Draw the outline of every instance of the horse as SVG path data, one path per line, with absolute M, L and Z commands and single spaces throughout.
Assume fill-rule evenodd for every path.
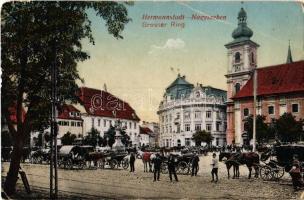
M 228 180 L 230 177 L 230 168 L 233 167 L 233 179 L 235 178 L 239 178 L 240 173 L 239 172 L 239 163 L 236 162 L 232 159 L 236 153 L 228 152 L 220 152 L 219 159 L 219 161 L 222 161 L 224 157 L 225 159 L 226 157 L 226 161 L 225 162 L 228 174 Z
M 230 156 L 227 161 L 226 163 L 230 163 L 234 166 L 236 167 L 240 165 L 246 165 L 249 170 L 248 180 L 249 179 L 251 178 L 252 166 L 255 170 L 255 177 L 257 178 L 259 175 L 259 163 L 260 159 L 258 154 L 254 152 L 236 153 L 229 153 L 226 152 L 222 153 L 221 151 L 220 156 L 220 158 L 218 159 L 222 160 L 224 156 L 224 155 L 229 156 L 229 154 L 231 155 Z M 227 164 L 226 164 L 228 172 L 229 175 L 229 172 Z
M 104 168 L 105 161 L 105 157 L 104 153 L 100 152 L 89 152 L 87 155 L 86 153 L 85 160 L 88 164 L 89 162 L 89 167 L 91 167 L 91 163 L 93 162 L 95 167 L 99 167 Z

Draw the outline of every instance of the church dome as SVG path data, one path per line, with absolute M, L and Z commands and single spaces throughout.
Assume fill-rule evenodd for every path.
M 238 14 L 238 27 L 233 31 L 232 36 L 234 39 L 241 38 L 248 38 L 248 39 L 253 35 L 253 31 L 248 27 L 246 22 L 247 16 L 246 12 L 242 7 Z

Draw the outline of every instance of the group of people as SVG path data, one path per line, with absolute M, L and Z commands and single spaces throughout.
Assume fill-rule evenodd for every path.
M 149 171 L 152 172 L 150 163 L 146 162 L 147 158 L 144 156 L 149 156 L 153 165 L 153 169 L 154 177 L 153 181 L 158 181 L 160 180 L 160 176 L 161 168 L 163 160 L 160 154 L 158 153 L 152 155 L 149 153 L 145 154 L 143 154 L 144 170 L 144 172 L 148 172 L 148 165 L 149 167 Z M 168 158 L 167 167 L 170 180 L 172 183 L 174 177 L 175 181 L 178 182 L 178 178 L 176 172 L 177 159 L 175 158 L 177 157 L 172 154 L 170 154 Z M 212 181 L 210 182 L 218 182 L 218 160 L 215 153 L 213 153 L 213 155 L 211 163 L 211 169 Z M 195 152 L 191 160 L 191 165 L 192 167 L 191 172 L 191 176 L 197 176 L 197 175 L 199 168 L 199 160 L 200 162 L 199 156 Z M 134 153 L 132 153 L 131 152 L 129 161 L 130 163 L 130 172 L 134 172 L 135 170 L 135 162 L 136 158 Z

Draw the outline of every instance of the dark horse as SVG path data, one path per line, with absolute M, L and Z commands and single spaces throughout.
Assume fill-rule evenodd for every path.
M 228 180 L 230 177 L 230 168 L 233 167 L 233 178 L 239 178 L 240 173 L 239 172 L 239 164 L 232 159 L 236 154 L 237 153 L 227 152 L 221 152 L 219 156 L 219 161 L 223 161 L 223 158 L 226 158 L 226 161 L 225 162 L 228 174 Z
M 219 160 L 222 161 L 224 157 L 225 158 L 228 160 L 225 162 L 227 169 L 228 173 L 228 177 L 229 179 L 230 175 L 229 171 L 232 165 L 234 168 L 234 177 L 239 177 L 239 166 L 242 165 L 246 165 L 249 170 L 249 174 L 248 178 L 250 179 L 251 178 L 252 166 L 255 170 L 255 177 L 258 177 L 259 173 L 259 160 L 260 162 L 259 156 L 258 154 L 254 152 L 238 153 L 225 152 L 221 152 L 219 156 Z

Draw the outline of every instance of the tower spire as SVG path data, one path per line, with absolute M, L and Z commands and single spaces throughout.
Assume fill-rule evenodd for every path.
M 290 39 L 289 41 L 288 52 L 287 59 L 286 63 L 292 63 L 293 62 L 292 57 L 290 45 Z

